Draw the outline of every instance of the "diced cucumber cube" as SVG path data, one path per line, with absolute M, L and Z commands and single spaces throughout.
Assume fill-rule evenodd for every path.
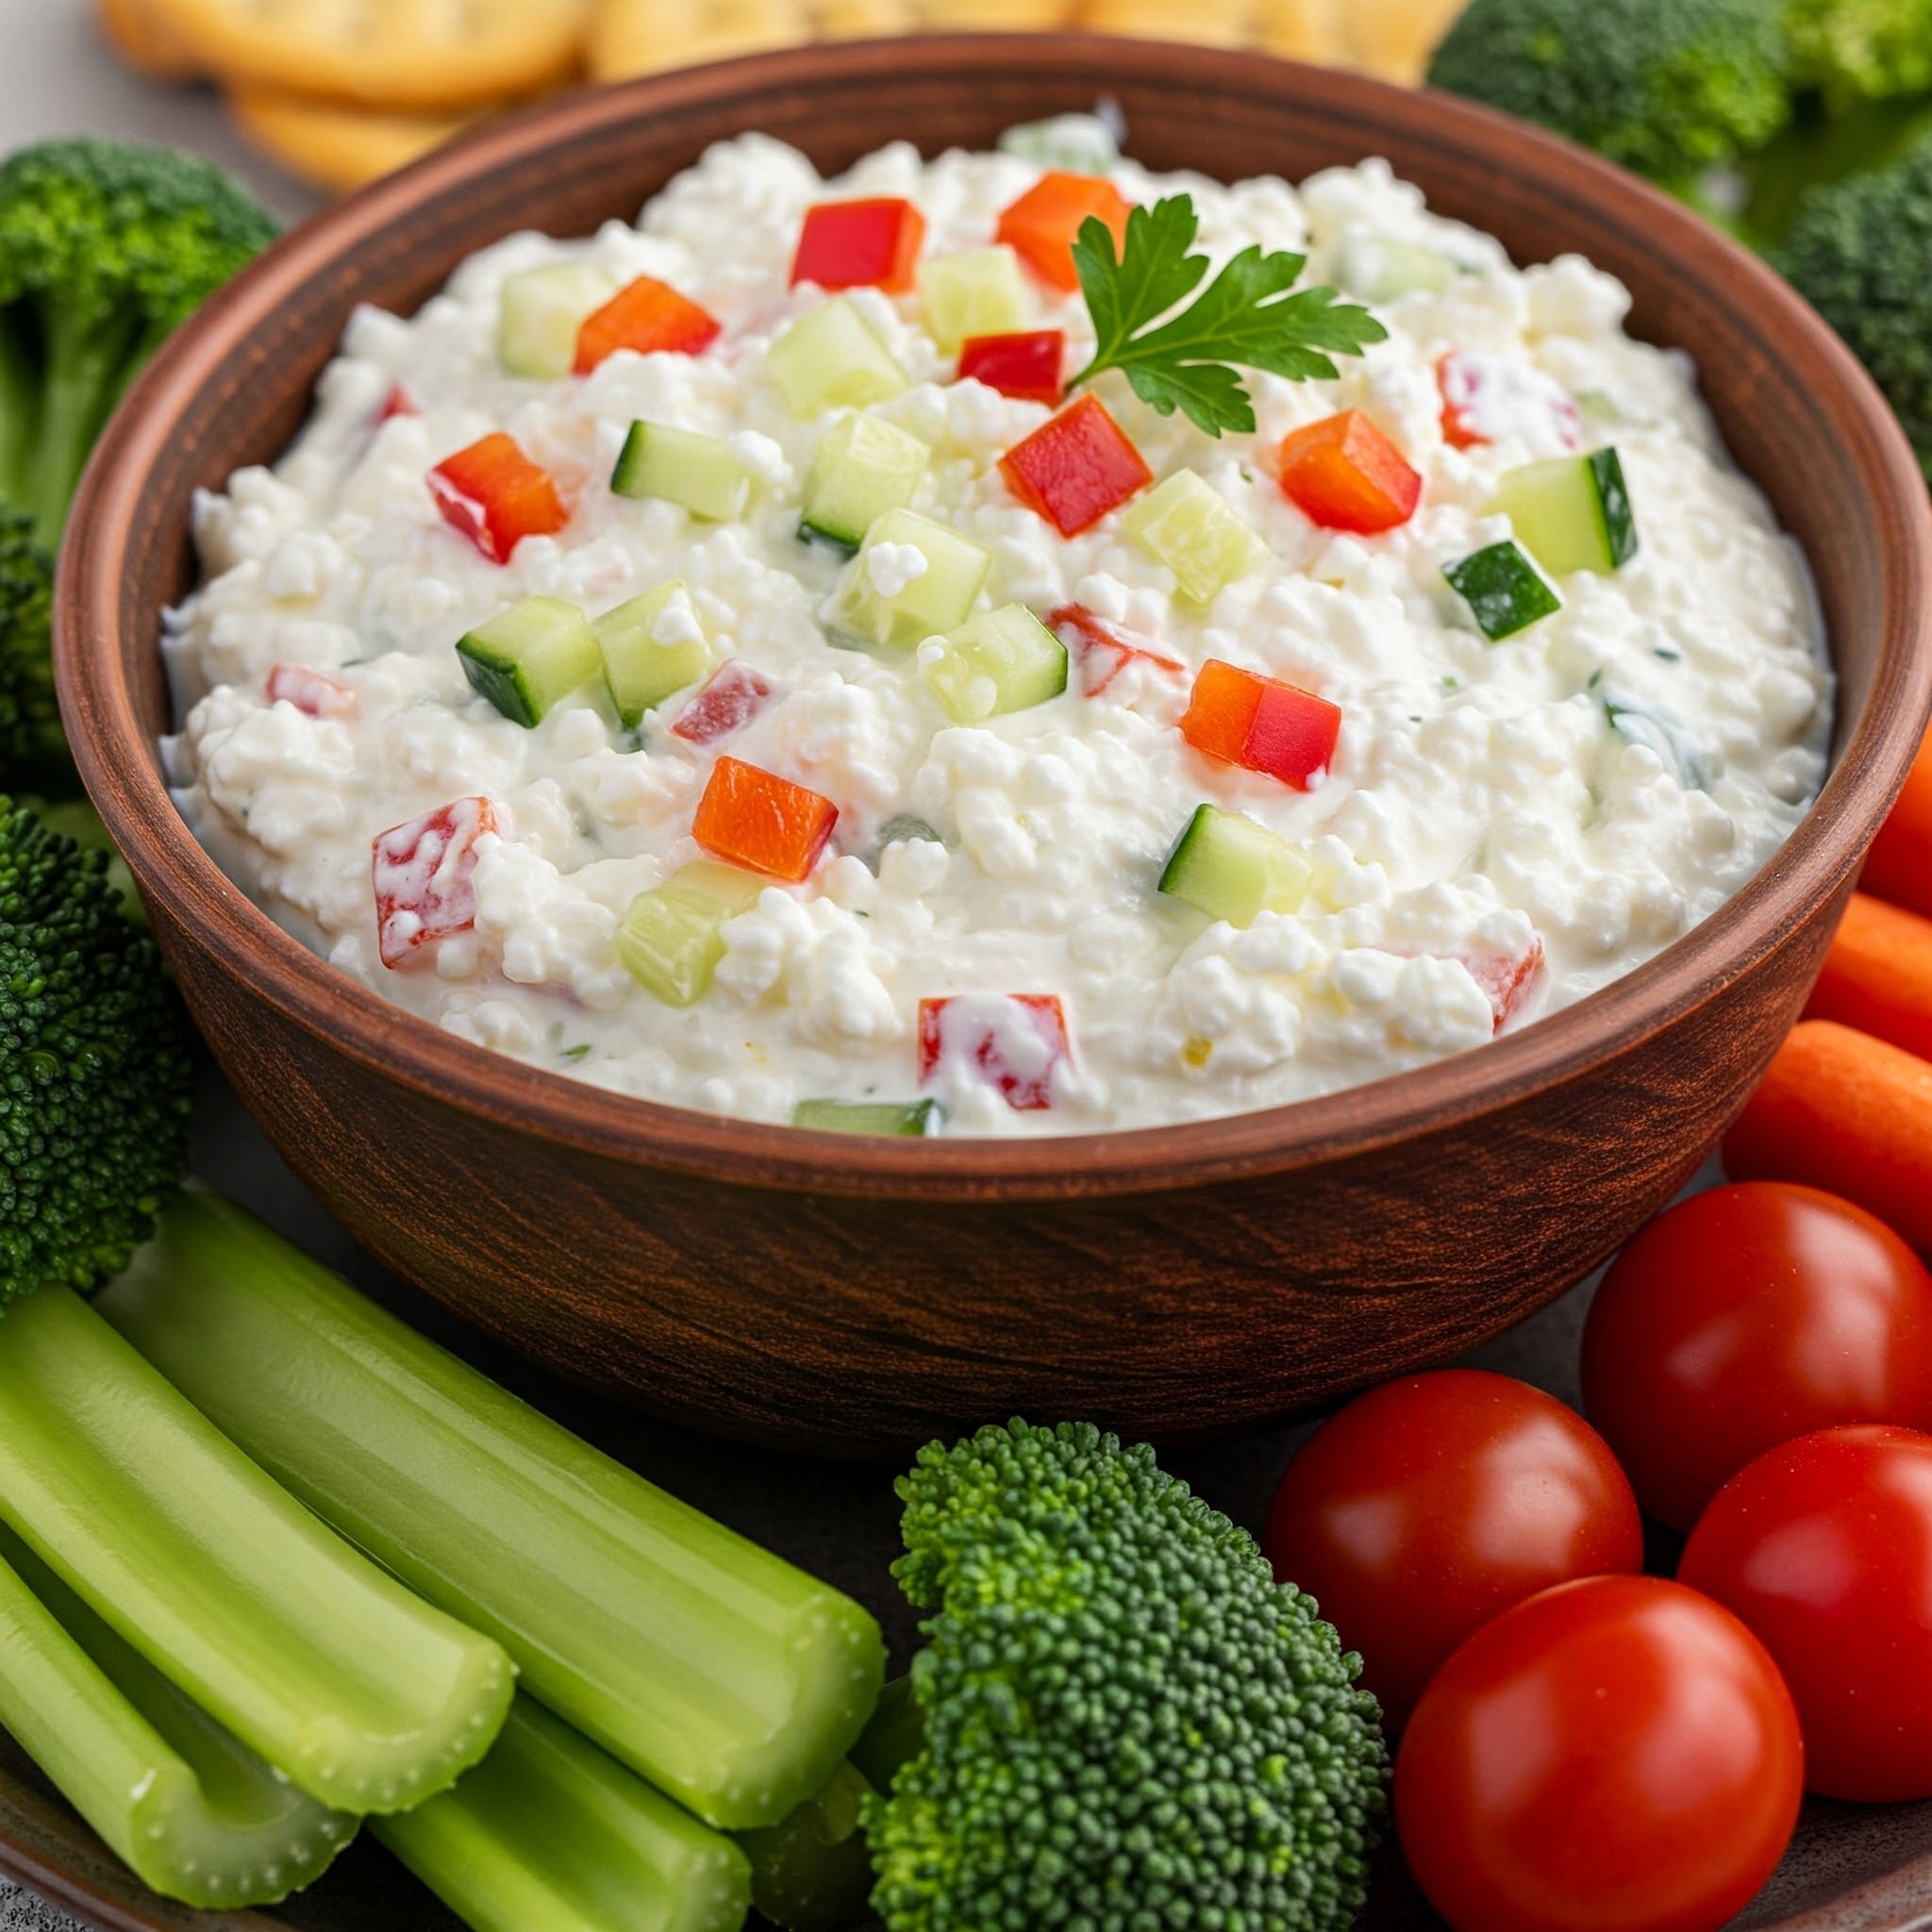
M 793 1126 L 827 1131 L 901 1137 L 926 1137 L 938 1131 L 941 1117 L 939 1104 L 930 1098 L 906 1103 L 858 1103 L 825 1099 L 808 1099 L 797 1104 L 793 1116 Z
M 689 1007 L 709 989 L 717 966 L 724 953 L 723 924 L 754 905 L 765 881 L 732 867 L 703 861 L 684 867 L 664 884 L 638 895 L 627 909 L 615 936 L 618 958 L 634 980 L 667 1005 Z
M 1061 694 L 1068 681 L 1067 647 L 1024 606 L 1013 604 L 975 615 L 947 636 L 920 649 L 921 677 L 956 722 L 968 724 L 1026 708 Z
M 1265 542 L 1197 473 L 1186 468 L 1175 473 L 1126 512 L 1122 523 L 1123 531 L 1151 557 L 1173 571 L 1183 593 L 1196 603 L 1209 603 L 1224 588 L 1265 560 L 1269 553 Z
M 1015 253 L 1008 246 L 999 245 L 925 258 L 919 270 L 919 287 L 928 330 L 943 352 L 955 355 L 968 338 L 1024 330 L 1031 317 L 1029 291 Z
M 1515 542 L 1506 540 L 1483 549 L 1443 569 L 1450 585 L 1463 597 L 1483 634 L 1492 641 L 1507 638 L 1560 609 L 1561 600 Z
M 720 523 L 741 518 L 749 503 L 753 478 L 727 443 L 718 438 L 641 421 L 634 423 L 612 475 L 611 488 L 616 494 L 630 498 L 662 498 L 681 505 L 696 516 Z
M 456 647 L 470 686 L 513 722 L 529 728 L 540 723 L 555 706 L 598 675 L 603 665 L 595 634 L 584 612 L 566 601 L 535 595 L 523 600 L 461 638 Z
M 1609 575 L 1637 553 L 1638 539 L 1630 500 L 1616 449 L 1608 446 L 1587 455 L 1523 465 L 1505 474 L 1498 484 L 1495 508 L 1509 516 L 1516 535 L 1550 575 L 1559 577 L 1579 570 Z
M 1159 880 L 1158 890 L 1238 928 L 1247 928 L 1261 912 L 1291 913 L 1301 906 L 1312 880 L 1312 868 L 1302 850 L 1247 816 L 1205 804 L 1198 808 L 1177 843 Z
M 768 365 L 794 415 L 808 419 L 834 408 L 862 408 L 895 396 L 910 386 L 908 375 L 850 299 L 841 295 L 827 301 L 794 323 L 768 350 Z
M 983 546 L 945 525 L 904 508 L 888 511 L 870 527 L 859 553 L 846 568 L 833 600 L 829 622 L 837 635 L 861 648 L 908 651 L 927 638 L 957 629 L 970 614 L 990 572 L 991 554 Z
M 807 478 L 802 502 L 801 535 L 823 538 L 850 551 L 856 550 L 877 517 L 908 504 L 930 460 L 930 448 L 924 441 L 895 425 L 866 415 L 855 415 L 836 425 L 820 443 Z
M 619 715 L 625 726 L 634 728 L 647 711 L 705 675 L 712 658 L 684 582 L 672 579 L 594 619 L 592 628 L 602 654 L 605 675 Z
M 1343 238 L 1336 260 L 1336 276 L 1349 294 L 1366 302 L 1391 302 L 1410 293 L 1436 292 L 1448 286 L 1457 274 L 1455 263 L 1428 245 L 1354 229 Z
M 615 293 L 614 278 L 584 263 L 561 263 L 531 270 L 508 277 L 500 291 L 496 353 L 501 367 L 511 375 L 546 380 L 559 379 L 573 373 L 581 324 Z

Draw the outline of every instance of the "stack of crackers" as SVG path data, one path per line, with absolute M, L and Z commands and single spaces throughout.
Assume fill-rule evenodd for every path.
M 104 34 L 128 63 L 158 81 L 214 83 L 244 135 L 292 174 L 327 192 L 350 191 L 416 158 L 484 116 L 583 80 L 609 80 L 824 38 L 853 38 L 919 30 L 1091 29 L 1257 48 L 1414 81 L 1463 0 L 96 0 Z

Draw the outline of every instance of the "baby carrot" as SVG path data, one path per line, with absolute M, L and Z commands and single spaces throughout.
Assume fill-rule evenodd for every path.
M 1861 891 L 1852 896 L 1806 1012 L 1807 1019 L 1835 1020 L 1932 1060 L 1932 920 Z
M 1807 1020 L 1794 1028 L 1723 1146 L 1725 1171 L 1732 1179 L 1773 1178 L 1799 1181 L 1845 1197 L 1878 1216 L 1923 1252 L 1932 1252 L 1932 1062 L 1831 1020 Z
M 1861 890 L 1932 917 L 1932 736 L 1928 736 L 1918 753 L 1903 791 L 1869 852 L 1860 883 Z

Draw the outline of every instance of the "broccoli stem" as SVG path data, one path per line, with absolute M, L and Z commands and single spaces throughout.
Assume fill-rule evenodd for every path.
M 775 1824 L 820 1790 L 871 1716 L 884 1674 L 877 1623 L 855 1602 L 643 1481 L 396 1321 L 231 1204 L 193 1190 L 165 1211 L 158 1235 L 96 1306 L 231 1437 L 320 1514 L 431 1601 L 497 1638 L 517 1662 L 528 1692 L 708 1823 L 728 1831 Z
M 319 1877 L 355 1833 L 357 1821 L 298 1791 L 177 1690 L 83 1604 L 10 1533 L 0 1529 L 0 1723 L 12 1733 L 110 1847 L 155 1891 L 203 1909 L 223 1910 L 274 1903 Z
M 49 1286 L 17 1303 L 0 1322 L 0 1515 L 54 1571 L 152 1665 L 300 1789 L 334 1808 L 360 1812 L 404 1808 L 444 1788 L 486 1751 L 514 1689 L 510 1663 L 497 1645 L 419 1600 L 339 1539 L 272 1481 L 71 1291 Z
M 41 307 L 42 362 L 38 433 L 26 460 L 21 505 L 36 517 L 36 538 L 49 552 L 58 550 L 73 496 L 96 439 L 125 389 L 143 340 L 143 320 L 131 304 L 86 320 L 70 305 L 48 303 Z
M 374 1835 L 476 1932 L 735 1932 L 747 1917 L 752 1877 L 743 1853 L 726 1838 L 707 1827 L 529 1699 L 519 1696 L 490 1757 L 454 1788 L 413 1811 L 373 1823 Z
M 871 1861 L 861 1824 L 863 1807 L 873 1789 L 850 1760 L 839 1764 L 824 1788 L 778 1824 L 741 1834 L 740 1842 L 751 1860 L 751 1896 L 760 1915 L 787 1932 L 842 1932 L 866 1918 L 874 1880 Z
M 0 307 L 0 503 L 25 508 L 29 455 L 33 447 L 40 407 L 38 362 L 22 338 L 16 312 Z

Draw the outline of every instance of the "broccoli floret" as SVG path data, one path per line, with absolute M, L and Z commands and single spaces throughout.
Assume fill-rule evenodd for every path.
M 1833 112 L 1843 111 L 1857 102 L 1920 93 L 1932 87 L 1932 0 L 1786 0 L 1786 22 L 1790 41 L 1794 82 L 1800 87 L 1819 89 Z
M 243 189 L 207 160 L 165 150 L 81 139 L 51 142 L 20 151 L 0 164 L 0 497 L 31 512 L 42 546 L 56 549 L 71 498 L 92 443 L 125 387 L 170 331 L 273 239 L 275 224 Z
M 1441 42 L 1428 72 L 1430 83 L 1539 123 L 1663 183 L 1687 186 L 1702 171 L 1736 158 L 1771 140 L 1790 114 L 1790 44 L 1775 0 L 1474 0 Z
M 70 758 L 55 698 L 50 644 L 52 559 L 35 540 L 33 517 L 0 502 L 0 783 L 68 794 L 75 789 Z
M 88 1289 L 126 1264 L 185 1172 L 192 1066 L 189 1023 L 151 940 L 131 924 L 107 876 L 108 857 L 50 831 L 34 814 L 0 797 L 0 1317 L 10 1300 L 52 1282 Z
M 1783 244 L 1772 254 L 1773 262 L 1845 340 L 1890 401 L 1928 477 L 1932 477 L 1932 291 L 1928 291 L 1925 265 L 1932 258 L 1932 142 L 1914 148 L 1883 169 L 1812 189 L 1800 199 Z
M 1017 1421 L 948 1447 L 930 1445 L 900 1484 L 907 1551 L 894 1571 L 912 1604 L 933 1611 L 911 1675 L 925 1741 L 866 1811 L 877 1878 L 873 1903 L 891 1932 L 1127 1932 L 1173 1924 L 1245 1928 L 1243 1932 L 1341 1932 L 1361 1906 L 1386 1788 L 1387 1759 L 1374 1698 L 1354 1685 L 1360 1665 L 1293 1586 L 1277 1586 L 1254 1541 L 1157 1466 L 1152 1453 L 1082 1424 L 1036 1429 Z

